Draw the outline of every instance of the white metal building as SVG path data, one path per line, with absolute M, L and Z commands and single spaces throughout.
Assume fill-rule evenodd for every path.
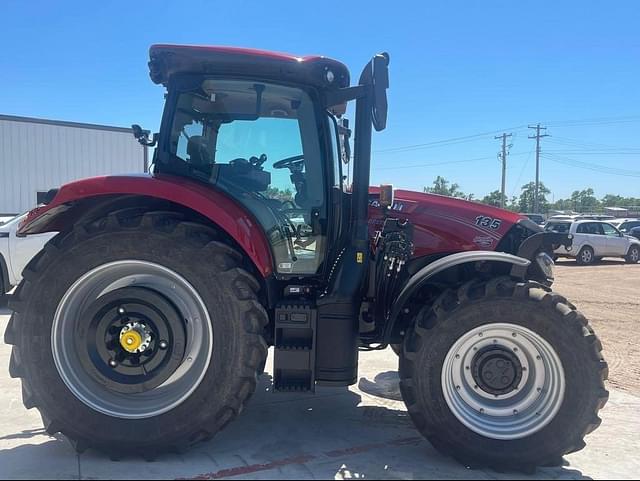
M 139 144 L 133 136 L 130 128 L 125 128 L 4 115 L 0 115 L 0 215 L 22 213 L 36 206 L 40 197 L 49 190 L 71 181 L 87 177 L 112 174 L 139 173 L 147 170 L 148 160 L 147 149 Z

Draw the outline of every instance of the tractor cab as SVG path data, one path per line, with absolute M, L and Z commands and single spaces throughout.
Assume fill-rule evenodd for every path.
M 166 106 L 154 161 L 155 173 L 184 176 L 209 184 L 229 195 L 251 213 L 266 233 L 274 257 L 276 274 L 281 277 L 296 276 L 323 276 L 329 269 L 329 261 L 341 235 L 348 227 L 351 196 L 343 180 L 343 163 L 350 146 L 341 118 L 346 109 L 346 101 L 373 96 L 373 74 L 364 75 L 371 83 L 359 89 L 349 89 L 349 72 L 342 63 L 323 57 L 299 57 L 256 50 L 212 47 L 191 47 L 159 45 L 151 48 L 150 72 L 153 80 L 166 86 L 168 91 Z M 368 176 L 356 180 L 354 190 L 367 191 Z M 361 143 L 370 143 L 370 129 L 365 129 L 363 137 Z M 386 79 L 386 60 L 377 76 Z

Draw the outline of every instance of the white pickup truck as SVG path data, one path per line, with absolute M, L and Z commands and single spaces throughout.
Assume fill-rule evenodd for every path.
M 629 263 L 638 263 L 640 259 L 640 240 L 630 236 L 625 235 L 610 223 L 592 220 L 580 220 L 576 221 L 566 220 L 551 220 L 545 225 L 545 230 L 562 233 L 571 233 L 574 237 L 573 245 L 571 250 L 561 247 L 555 251 L 555 257 L 568 257 L 575 258 L 580 265 L 590 265 L 604 257 L 622 257 Z
M 29 262 L 44 246 L 56 233 L 49 233 L 41 234 L 19 238 L 16 235 L 17 228 L 24 216 L 18 216 L 0 225 L 0 306 L 6 303 L 6 293 L 19 283 L 22 277 L 22 272 L 24 268 Z

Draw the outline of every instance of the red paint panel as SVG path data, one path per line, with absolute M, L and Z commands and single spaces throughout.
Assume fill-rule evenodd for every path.
M 34 233 L 46 231 L 48 222 L 30 229 L 35 220 L 43 220 L 47 214 L 52 214 L 70 202 L 96 196 L 109 195 L 137 195 L 153 197 L 167 200 L 194 210 L 209 219 L 227 232 L 246 252 L 264 277 L 269 276 L 273 271 L 273 262 L 270 246 L 262 228 L 250 213 L 227 195 L 214 188 L 185 178 L 161 175 L 156 176 L 139 175 L 135 176 L 111 176 L 86 179 L 68 184 L 62 187 L 53 201 L 48 205 L 32 210 L 20 227 L 20 233 Z
M 437 195 L 398 190 L 395 195 L 394 215 L 407 219 L 414 225 L 414 238 L 415 252 L 414 257 L 418 258 L 429 255 L 478 250 L 495 250 L 503 236 L 523 217 L 519 214 L 478 203 Z M 371 206 L 370 211 L 370 231 L 379 230 L 383 218 L 380 209 Z M 500 227 L 496 229 L 475 225 L 478 215 L 500 220 Z M 370 195 L 375 196 L 380 190 L 376 188 L 370 188 Z

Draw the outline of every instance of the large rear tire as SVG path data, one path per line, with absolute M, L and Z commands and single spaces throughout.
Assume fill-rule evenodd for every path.
M 499 278 L 488 282 L 472 282 L 459 289 L 445 292 L 433 307 L 425 308 L 418 316 L 414 330 L 408 334 L 400 361 L 401 390 L 410 415 L 419 431 L 440 451 L 454 457 L 467 466 L 524 471 L 529 471 L 538 466 L 558 465 L 564 455 L 584 448 L 583 438 L 599 426 L 598 412 L 609 398 L 604 383 L 609 372 L 601 354 L 602 346 L 585 319 L 566 299 L 533 282 L 516 282 L 508 278 Z
M 63 433 L 80 452 L 93 447 L 115 457 L 138 455 L 150 458 L 167 451 L 182 451 L 200 441 L 209 439 L 239 414 L 256 387 L 258 369 L 266 358 L 267 348 L 261 334 L 269 319 L 257 296 L 260 284 L 243 268 L 239 253 L 217 239 L 216 231 L 207 226 L 183 221 L 178 214 L 125 210 L 79 227 L 52 240 L 24 271 L 24 278 L 10 304 L 14 312 L 4 338 L 13 347 L 9 374 L 22 379 L 24 406 L 39 409 L 48 434 Z

